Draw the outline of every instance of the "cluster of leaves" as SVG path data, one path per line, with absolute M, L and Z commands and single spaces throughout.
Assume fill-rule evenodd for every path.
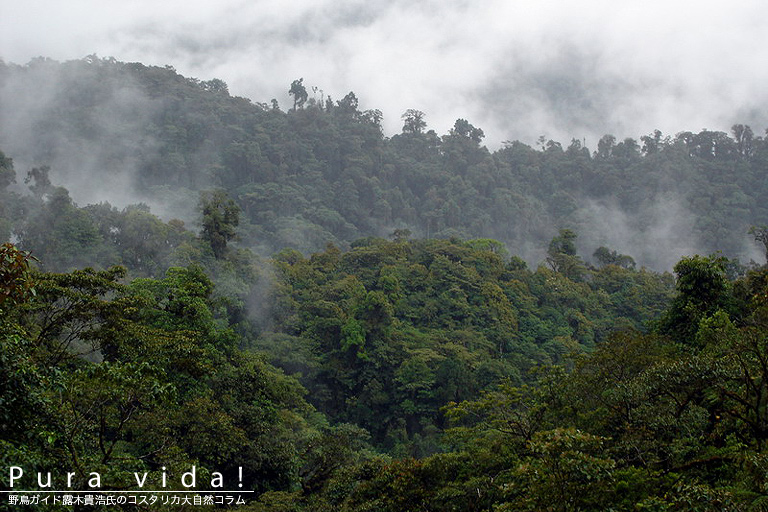
M 23 457 L 25 469 L 75 473 L 84 484 L 93 470 L 101 474 L 103 488 L 124 489 L 133 484 L 125 478 L 136 470 L 157 480 L 163 468 L 176 477 L 193 464 L 236 480 L 241 466 L 258 498 L 246 507 L 253 511 L 472 510 L 758 510 L 768 499 L 764 451 L 768 435 L 767 394 L 768 270 L 755 270 L 735 282 L 727 279 L 727 261 L 720 257 L 690 257 L 677 263 L 676 297 L 669 303 L 671 277 L 608 263 L 598 269 L 587 266 L 571 251 L 572 233 L 563 232 L 550 243 L 549 255 L 573 257 L 568 273 L 543 266 L 531 272 L 516 258 L 501 257 L 501 245 L 491 240 L 411 240 L 401 231 L 393 241 L 365 238 L 345 253 L 332 246 L 307 258 L 290 249 L 275 256 L 267 309 L 254 327 L 260 334 L 242 338 L 213 292 L 214 284 L 199 267 L 173 267 L 161 278 L 139 278 L 124 284 L 125 269 L 80 270 L 60 275 L 29 270 L 29 255 L 4 245 L 2 294 L 1 374 L 3 463 L 14 466 Z M 250 344 L 296 377 L 284 374 L 265 359 L 239 347 Z M 237 253 L 230 252 L 224 263 L 237 264 Z M 375 455 L 368 434 L 385 455 Z M 652 331 L 638 331 L 656 318 Z
M 345 433 L 348 446 L 364 442 L 364 433 L 352 427 L 330 427 L 305 400 L 305 391 L 298 382 L 253 354 L 239 350 L 239 335 L 214 315 L 213 284 L 198 266 L 170 268 L 162 279 L 140 278 L 124 284 L 125 270 L 119 266 L 105 271 L 79 270 L 64 274 L 44 273 L 30 269 L 28 256 L 9 244 L 3 247 L 2 276 L 13 276 L 0 282 L 0 345 L 0 457 L 3 467 L 22 466 L 26 475 L 51 472 L 59 481 L 71 472 L 76 476 L 71 484 L 85 488 L 97 472 L 101 490 L 134 489 L 133 471 L 143 475 L 148 486 L 160 487 L 163 472 L 171 489 L 180 487 L 180 476 L 194 465 L 199 469 L 198 489 L 205 489 L 213 472 L 220 472 L 227 489 L 237 488 L 242 474 L 245 491 L 294 491 L 338 462 L 323 458 L 324 451 L 334 450 L 336 432 Z M 347 450 L 336 448 L 340 463 L 355 457 Z
M 394 241 L 366 238 L 345 254 L 332 246 L 307 258 L 290 249 L 275 256 L 270 285 L 261 298 L 271 304 L 256 318 L 236 323 L 238 294 L 213 296 L 214 283 L 196 266 L 170 268 L 162 278 L 136 278 L 124 285 L 125 268 L 76 270 L 62 275 L 29 270 L 27 255 L 9 244 L 4 246 L 3 279 L 3 375 L 5 463 L 24 457 L 26 470 L 44 469 L 63 474 L 73 471 L 85 482 L 92 470 L 101 473 L 106 488 L 124 488 L 133 470 L 157 479 L 163 467 L 177 475 L 191 466 L 214 468 L 232 481 L 242 466 L 252 489 L 264 493 L 257 507 L 323 501 L 332 485 L 341 498 L 375 470 L 393 477 L 400 464 L 412 469 L 422 464 L 373 456 L 369 442 L 393 456 L 425 456 L 446 450 L 439 433 L 446 425 L 444 404 L 474 399 L 504 379 L 522 385 L 526 373 L 543 363 L 562 362 L 565 352 L 582 351 L 601 341 L 614 325 L 641 326 L 663 309 L 670 295 L 670 277 L 608 265 L 600 269 L 584 268 L 579 282 L 545 267 L 530 272 L 518 258 L 508 259 L 500 243 L 490 240 L 410 240 L 400 231 Z M 249 264 L 240 251 L 230 251 L 212 267 L 225 287 L 230 273 L 247 273 Z M 390 484 L 370 482 L 354 498 L 362 503 Z M 286 376 L 260 356 L 241 350 L 250 345 L 297 377 Z M 621 304 L 630 293 L 637 307 Z M 404 482 L 415 488 L 425 483 Z
M 422 458 L 373 459 L 339 472 L 316 494 L 305 496 L 275 494 L 261 498 L 264 505 L 282 503 L 274 510 L 381 511 L 413 510 L 540 511 L 657 510 L 743 511 L 764 509 L 768 499 L 766 464 L 768 373 L 768 269 L 757 270 L 734 282 L 725 279 L 726 270 L 720 257 L 683 258 L 676 268 L 678 296 L 654 332 L 627 331 L 615 333 L 597 345 L 593 352 L 574 355 L 569 366 L 539 366 L 529 374 L 533 380 L 520 384 L 510 379 L 483 391 L 478 398 L 448 404 L 444 411 L 451 424 L 443 441 L 444 451 Z
M 355 242 L 351 250 L 343 253 L 333 245 L 307 259 L 293 249 L 276 254 L 270 312 L 255 347 L 270 354 L 272 362 L 298 377 L 310 392 L 312 403 L 334 421 L 351 422 L 366 428 L 378 445 L 390 453 L 422 455 L 434 452 L 444 420 L 440 410 L 447 402 L 467 400 L 503 379 L 522 384 L 528 371 L 540 365 L 562 363 L 568 353 L 586 351 L 605 340 L 615 329 L 641 329 L 665 309 L 673 290 L 673 277 L 609 265 L 594 270 L 580 263 L 579 280 L 543 266 L 531 272 L 516 258 L 506 261 L 499 255 L 500 243 L 487 240 L 399 240 L 366 239 Z

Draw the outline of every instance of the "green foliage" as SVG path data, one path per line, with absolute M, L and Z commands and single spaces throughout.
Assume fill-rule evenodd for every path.
M 308 258 L 288 250 L 274 258 L 272 329 L 253 341 L 276 362 L 299 372 L 306 388 L 258 356 L 240 351 L 238 334 L 217 311 L 216 287 L 200 266 L 170 268 L 163 279 L 141 278 L 123 285 L 124 269 L 30 274 L 25 254 L 7 245 L 4 272 L 21 276 L 3 286 L 18 291 L 34 281 L 36 294 L 17 294 L 3 316 L 1 385 L 6 406 L 36 413 L 2 415 L 4 452 L 68 470 L 98 469 L 112 486 L 128 471 L 187 467 L 194 462 L 236 480 L 240 466 L 248 477 L 244 483 L 260 495 L 248 508 L 296 510 L 659 510 L 758 507 L 766 495 L 761 466 L 767 431 L 765 334 L 768 305 L 765 272 L 754 271 L 734 284 L 727 282 L 722 258 L 684 258 L 678 266 L 677 296 L 668 311 L 697 311 L 696 354 L 656 334 L 628 330 L 610 335 L 600 325 L 621 319 L 640 325 L 661 311 L 671 280 L 614 265 L 588 270 L 580 282 L 542 267 L 535 272 L 507 266 L 489 243 L 372 239 L 344 253 L 332 245 Z M 660 325 L 663 332 L 678 332 L 671 312 Z M 367 444 L 369 440 L 397 458 L 377 457 Z M 220 263 L 235 264 L 235 252 Z
M 706 130 L 667 137 L 658 132 L 620 141 L 610 134 L 600 139 L 593 154 L 577 140 L 564 149 L 557 141 L 543 141 L 539 149 L 514 141 L 493 152 L 482 146 L 483 130 L 460 118 L 444 136 L 427 130 L 423 112 L 411 108 L 403 114 L 403 133 L 387 138 L 382 131 L 382 113 L 374 109 L 360 112 L 358 98 L 351 92 L 335 103 L 319 89 L 295 80 L 288 91 L 295 104 L 289 112 L 229 95 L 223 82 L 181 77 L 174 70 L 94 58 L 68 62 L 41 61 L 27 67 L 1 63 L 4 78 L 18 85 L 13 90 L 35 90 L 41 82 L 54 87 L 56 100 L 41 108 L 40 116 L 48 122 L 29 127 L 34 139 L 2 150 L 14 158 L 43 164 L 30 171 L 30 183 L 39 199 L 50 193 L 60 177 L 82 176 L 81 158 L 59 159 L 60 169 L 51 168 L 51 154 L 81 155 L 83 147 L 100 147 L 90 159 L 105 179 L 123 179 L 122 170 L 136 169 L 136 193 L 168 206 L 179 206 L 190 218 L 195 195 L 212 186 L 223 188 L 241 209 L 240 236 L 244 244 L 268 255 L 290 245 L 306 252 L 321 250 L 329 240 L 342 247 L 363 236 L 406 228 L 419 237 L 491 238 L 516 248 L 543 247 L 551 240 L 551 226 L 565 226 L 580 234 L 582 257 L 611 242 L 600 225 L 622 218 L 621 239 L 632 241 L 636 263 L 657 268 L 670 266 L 670 257 L 645 242 L 655 237 L 662 218 L 685 230 L 703 251 L 717 251 L 749 261 L 743 238 L 750 226 L 761 226 L 768 213 L 763 171 L 768 152 L 765 139 L 743 125 L 735 125 L 731 134 Z M 35 250 L 52 270 L 66 270 L 108 257 L 95 247 L 83 261 L 55 261 L 61 249 L 34 242 L 33 237 L 21 247 Z M 14 209 L 0 214 L 11 231 L 20 234 L 40 207 L 8 190 Z M 101 130 L 106 115 L 110 122 L 111 130 Z M 165 269 L 151 269 L 158 276 Z M 631 265 L 625 258 L 617 263 Z
M 2 274 L 15 277 L 2 284 L 7 297 L 0 313 L 0 395 L 4 412 L 0 417 L 0 442 L 3 446 L 3 461 L 13 465 L 24 465 L 25 472 L 38 469 L 83 476 L 94 470 L 101 474 L 104 488 L 126 488 L 131 471 L 148 472 L 150 481 L 158 481 L 161 466 L 176 475 L 195 464 L 204 471 L 221 471 L 230 482 L 238 480 L 240 467 L 244 468 L 246 490 L 291 490 L 300 485 L 299 455 L 314 432 L 307 419 L 313 414 L 297 381 L 254 356 L 240 351 L 237 334 L 214 318 L 213 284 L 200 268 L 173 268 L 163 280 L 138 279 L 127 285 L 120 282 L 126 270 L 118 268 L 102 271 L 88 269 L 65 274 L 29 273 L 26 255 L 9 244 L 3 247 Z
M 732 308 L 728 293 L 730 287 L 726 277 L 725 259 L 721 257 L 704 257 L 698 256 L 685 257 L 677 263 L 674 270 L 677 275 L 677 286 L 678 294 L 666 316 L 662 321 L 661 330 L 679 341 L 690 344 L 695 344 L 697 332 L 700 322 L 718 311 L 729 312 Z
M 25 302 L 31 294 L 33 297 L 36 293 L 33 279 L 30 273 L 29 263 L 30 255 L 20 250 L 10 243 L 5 243 L 0 246 L 0 309 L 4 306 L 7 308 Z
M 290 95 L 294 97 L 294 110 L 296 110 L 303 107 L 308 98 L 308 94 L 306 89 L 303 84 L 303 77 L 292 82 L 289 92 Z
M 503 511 L 520 510 L 555 510 L 560 511 L 583 510 L 603 510 L 610 503 L 613 474 L 615 462 L 604 455 L 606 439 L 573 429 L 558 429 L 551 431 L 537 433 L 529 443 L 532 456 L 522 463 L 510 477 L 513 483 L 509 485 L 509 496 L 497 510 Z
M 634 260 L 631 256 L 620 254 L 605 247 L 601 246 L 593 252 L 593 255 L 601 266 L 610 265 L 614 265 L 626 268 L 630 268 L 634 269 L 636 264 Z
M 575 242 L 577 237 L 576 233 L 570 229 L 561 229 L 558 236 L 552 239 L 547 250 L 547 263 L 553 271 L 560 273 L 571 279 L 579 280 L 583 273 L 583 264 L 577 254 Z
M 183 471 L 192 464 L 222 471 L 230 482 L 244 469 L 246 488 L 257 492 L 250 510 L 760 510 L 768 500 L 766 476 L 768 280 L 766 271 L 718 256 L 685 256 L 674 268 L 678 278 L 637 268 L 633 257 L 606 248 L 605 232 L 589 227 L 596 211 L 623 219 L 625 240 L 645 240 L 660 211 L 691 213 L 690 234 L 708 250 L 739 254 L 747 231 L 765 245 L 767 140 L 736 124 L 731 135 L 707 130 L 664 138 L 658 130 L 638 140 L 603 136 L 594 154 L 575 139 L 568 147 L 542 138 L 538 150 L 514 141 L 493 152 L 482 146 L 483 130 L 460 118 L 445 136 L 426 130 L 423 111 L 407 110 L 401 135 L 384 137 L 381 111 L 359 111 L 360 101 L 351 91 L 339 101 L 310 99 L 302 78 L 291 83 L 292 111 L 231 97 L 224 82 L 186 79 L 172 70 L 91 58 L 67 63 L 41 61 L 22 67 L 0 63 L 4 79 L 34 85 L 57 75 L 58 99 L 46 107 L 28 148 L 13 147 L 16 161 L 42 162 L 94 142 L 104 149 L 92 158 L 107 180 L 119 177 L 120 169 L 136 169 L 136 193 L 192 206 L 203 187 L 221 187 L 199 195 L 199 238 L 179 220 L 163 222 L 141 204 L 118 209 L 106 203 L 78 207 L 57 181 L 82 169 L 35 167 L 26 174 L 31 195 L 16 193 L 12 160 L 0 152 L 0 235 L 17 237 L 20 249 L 4 243 L 0 253 L 0 462 L 61 472 L 99 470 L 112 488 L 126 471 Z M 533 269 L 507 250 L 546 251 L 546 264 Z M 124 121 L 112 132 L 98 129 L 104 113 Z M 585 265 L 580 253 L 593 247 L 597 268 Z M 276 254 L 269 262 L 256 257 L 249 249 Z M 658 251 L 647 249 L 637 262 L 653 259 Z M 549 241 L 551 226 L 568 226 Z M 369 236 L 382 233 L 393 233 L 390 241 Z
M 593 352 L 576 356 L 569 371 L 559 367 L 537 372 L 537 378 L 529 384 L 506 383 L 481 393 L 479 397 L 448 405 L 445 412 L 452 425 L 445 440 L 450 452 L 415 460 L 404 459 L 374 467 L 359 465 L 356 488 L 347 487 L 343 499 L 333 498 L 344 510 L 393 509 L 454 510 L 760 510 L 766 499 L 764 464 L 765 437 L 764 396 L 768 396 L 764 342 L 766 329 L 766 271 L 754 272 L 732 286 L 719 281 L 722 275 L 717 259 L 696 257 L 681 260 L 678 294 L 686 300 L 740 304 L 736 323 L 721 309 L 702 317 L 697 331 L 699 354 L 660 335 L 623 331 L 600 343 Z M 435 467 L 450 467 L 450 477 L 432 471 Z M 428 369 L 423 367 L 416 374 L 428 378 Z M 607 270 L 631 272 L 609 264 Z M 450 504 L 441 500 L 450 495 Z
M 400 117 L 404 120 L 404 125 L 402 129 L 403 133 L 418 134 L 422 133 L 423 129 L 427 126 L 424 120 L 425 113 L 415 109 L 409 109 Z
M 41 261 L 42 265 L 70 270 L 80 265 L 84 265 L 100 258 L 100 252 L 104 250 L 103 239 L 92 217 L 85 211 L 77 207 L 72 201 L 67 190 L 59 187 L 47 189 L 46 198 L 39 210 L 30 216 L 19 231 L 20 245 L 34 254 L 47 258 Z
M 210 246 L 216 258 L 223 257 L 227 248 L 227 243 L 235 237 L 236 233 L 235 229 L 239 222 L 240 209 L 232 199 L 228 198 L 226 193 L 222 190 L 218 190 L 201 194 L 199 206 L 202 216 L 202 227 L 201 236 Z
M 593 272 L 592 285 L 577 282 L 543 268 L 534 273 L 517 266 L 513 272 L 504 264 L 502 246 L 493 240 L 416 241 L 371 239 L 358 241 L 353 249 L 343 254 L 333 246 L 308 258 L 286 250 L 275 258 L 277 270 L 271 333 L 264 333 L 256 345 L 267 352 L 273 362 L 291 372 L 300 372 L 300 379 L 310 392 L 310 401 L 334 421 L 354 422 L 370 431 L 374 444 L 398 454 L 428 454 L 437 449 L 437 434 L 445 421 L 441 409 L 447 402 L 474 399 L 480 391 L 493 389 L 500 380 L 508 377 L 518 384 L 524 372 L 540 363 L 564 362 L 564 356 L 572 351 L 581 352 L 604 340 L 620 317 L 628 327 L 640 328 L 667 304 L 671 281 L 612 266 Z

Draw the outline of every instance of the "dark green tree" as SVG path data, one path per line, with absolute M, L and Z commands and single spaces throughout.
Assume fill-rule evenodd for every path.
M 571 229 L 561 229 L 558 235 L 551 240 L 548 249 L 548 255 L 561 254 L 572 256 L 576 256 L 576 249 L 575 242 L 577 238 L 577 234 Z
M 616 145 L 616 139 L 614 135 L 606 134 L 599 140 L 598 144 L 598 148 L 596 153 L 596 157 L 603 159 L 607 159 L 611 156 L 614 149 Z
M 749 125 L 735 124 L 732 128 L 732 132 L 734 136 L 738 153 L 743 157 L 748 158 L 754 154 L 754 133 Z
M 422 111 L 414 109 L 409 109 L 400 117 L 403 119 L 404 123 L 402 131 L 405 133 L 417 134 L 422 133 L 424 129 L 427 125 L 424 119 L 425 115 Z
M 708 257 L 696 255 L 691 257 L 685 257 L 676 264 L 674 270 L 677 276 L 677 295 L 666 315 L 661 322 L 661 332 L 670 336 L 677 341 L 697 346 L 698 342 L 696 335 L 702 321 L 721 310 L 727 312 L 730 308 L 729 293 L 730 285 L 726 278 L 726 258 L 715 256 Z
M 458 119 L 450 132 L 451 135 L 465 137 L 479 144 L 485 136 L 483 130 L 475 127 L 465 119 Z
M 663 146 L 667 141 L 662 140 L 662 132 L 658 129 L 651 135 L 645 135 L 640 137 L 642 144 L 641 150 L 643 154 L 648 155 L 656 154 L 662 150 Z
M 576 247 L 575 243 L 577 235 L 572 229 L 561 229 L 558 236 L 554 237 L 550 242 L 547 252 L 547 263 L 550 267 L 554 271 L 562 274 L 571 279 L 576 279 L 580 278 L 584 271 L 584 267 L 580 257 L 576 253 Z
M 344 112 L 349 114 L 356 115 L 360 112 L 358 112 L 359 101 L 354 92 L 351 91 L 346 95 L 341 100 L 337 101 L 337 105 L 341 112 Z
M 200 234 L 201 238 L 209 243 L 217 260 L 222 258 L 226 252 L 228 242 L 234 238 L 239 221 L 240 208 L 222 189 L 201 193 L 199 207 L 202 214 L 202 230 Z
M 303 107 L 308 98 L 308 93 L 305 86 L 303 84 L 303 77 L 292 82 L 289 92 L 289 95 L 293 96 L 294 100 L 294 105 L 293 109 L 296 110 Z
M 633 258 L 627 255 L 617 253 L 617 251 L 608 249 L 607 247 L 601 246 L 593 252 L 593 257 L 597 260 L 599 265 L 603 266 L 608 265 L 614 265 L 629 269 L 635 269 L 636 264 Z

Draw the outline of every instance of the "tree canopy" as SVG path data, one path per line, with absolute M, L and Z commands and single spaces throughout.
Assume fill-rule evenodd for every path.
M 381 113 L 350 92 L 335 102 L 297 79 L 291 84 L 292 110 L 232 97 L 225 82 L 184 78 L 173 70 L 92 57 L 67 63 L 39 60 L 22 67 L 0 62 L 2 91 L 55 89 L 33 119 L 18 118 L 21 137 L 0 140 L 0 256 L 0 461 L 9 466 L 66 475 L 84 486 L 91 471 L 100 473 L 102 491 L 138 489 L 126 476 L 138 471 L 152 482 L 179 475 L 193 466 L 251 490 L 242 510 L 298 512 L 592 510 L 763 510 L 768 500 L 766 445 L 768 441 L 768 268 L 746 258 L 766 249 L 766 141 L 745 125 L 735 124 L 731 134 L 706 130 L 665 136 L 659 130 L 638 139 L 603 136 L 593 153 L 578 139 L 566 146 L 542 137 L 537 148 L 513 141 L 494 151 L 482 146 L 484 131 L 462 118 L 443 136 L 428 128 L 423 111 L 407 110 L 401 134 L 385 135 Z M 97 183 L 122 184 L 141 201 L 117 207 L 103 201 L 80 205 L 77 198 Z

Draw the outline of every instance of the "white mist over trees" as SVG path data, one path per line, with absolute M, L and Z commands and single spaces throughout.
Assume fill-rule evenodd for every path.
M 541 136 L 536 147 L 512 140 L 493 150 L 483 145 L 487 132 L 463 116 L 438 134 L 425 111 L 410 108 L 398 118 L 400 133 L 386 137 L 384 111 L 365 108 L 355 92 L 331 95 L 299 77 L 281 90 L 295 99 L 289 109 L 232 96 L 225 81 L 186 78 L 172 69 L 91 57 L 65 63 L 38 58 L 26 66 L 0 64 L 0 118 L 15 121 L 0 125 L 0 237 L 14 240 L 0 245 L 0 409 L 0 458 L 13 468 L 71 476 L 104 475 L 104 493 L 134 488 L 121 474 L 156 482 L 188 469 L 236 481 L 251 511 L 556 510 L 753 510 L 766 502 L 768 265 L 741 264 L 767 247 L 768 141 L 743 123 L 729 131 L 653 132 L 636 139 L 605 134 L 593 150 L 581 139 L 562 142 Z
M 65 61 L 93 54 L 158 65 L 171 63 L 185 76 L 218 77 L 228 82 L 232 94 L 258 99 L 283 98 L 292 80 L 303 76 L 306 85 L 320 85 L 337 99 L 351 89 L 363 100 L 362 108 L 378 108 L 387 113 L 383 126 L 387 136 L 400 132 L 399 114 L 412 107 L 423 110 L 437 133 L 447 133 L 457 118 L 466 118 L 485 130 L 489 147 L 498 150 L 503 140 L 520 140 L 531 145 L 539 135 L 565 143 L 573 137 L 586 141 L 593 150 L 601 135 L 612 132 L 619 140 L 659 129 L 670 135 L 682 129 L 727 131 L 735 123 L 749 124 L 757 130 L 767 125 L 765 86 L 768 70 L 754 63 L 766 61 L 765 28 L 768 9 L 760 0 L 737 0 L 727 5 L 709 0 L 670 3 L 660 0 L 608 4 L 600 0 L 567 1 L 561 0 L 509 2 L 505 0 L 427 2 L 335 0 L 298 0 L 290 8 L 271 0 L 209 2 L 170 0 L 161 3 L 137 0 L 126 5 L 92 0 L 62 2 L 40 0 L 9 5 L 0 18 L 0 59 L 21 64 L 41 55 Z
M 351 91 L 335 102 L 329 94 L 310 98 L 306 88 L 320 89 L 297 78 L 286 90 L 297 100 L 290 110 L 231 96 L 221 80 L 202 81 L 181 76 L 175 70 L 93 57 L 62 63 L 39 58 L 25 66 L 0 65 L 0 115 L 11 122 L 0 125 L 0 147 L 14 162 L 20 177 L 46 168 L 50 183 L 63 186 L 77 205 L 106 202 L 119 207 L 142 202 L 166 219 L 178 218 L 193 226 L 198 220 L 198 192 L 218 188 L 240 209 L 237 244 L 270 254 L 287 246 L 310 252 L 332 242 L 343 247 L 362 236 L 386 236 L 398 229 L 408 229 L 419 237 L 493 238 L 504 242 L 510 252 L 536 264 L 543 261 L 548 242 L 563 228 L 577 233 L 576 249 L 588 263 L 598 247 L 633 257 L 638 265 L 668 271 L 682 255 L 719 251 L 744 263 L 763 257 L 749 230 L 768 218 L 764 172 L 768 156 L 767 142 L 747 125 L 736 124 L 731 134 L 707 130 L 666 135 L 657 130 L 634 139 L 604 135 L 593 152 L 576 138 L 566 145 L 541 137 L 537 148 L 515 140 L 492 152 L 482 144 L 487 133 L 461 117 L 444 136 L 429 128 L 429 116 L 414 107 L 401 114 L 402 132 L 389 138 L 383 135 L 382 122 L 387 115 L 378 110 L 360 110 L 358 97 Z M 26 220 L 9 218 L 5 222 L 16 237 L 34 239 Z M 26 188 L 17 179 L 16 190 Z

